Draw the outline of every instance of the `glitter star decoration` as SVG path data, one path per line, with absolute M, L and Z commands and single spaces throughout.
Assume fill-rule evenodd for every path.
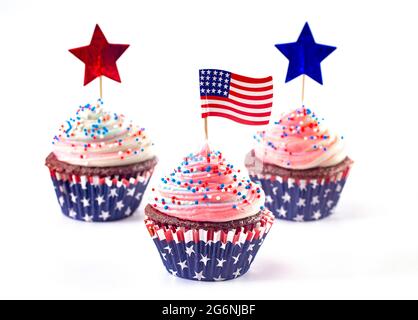
M 276 48 L 290 61 L 286 78 L 286 83 L 302 75 L 306 75 L 308 76 L 322 85 L 323 83 L 321 69 L 321 62 L 331 54 L 336 48 L 332 46 L 324 45 L 316 43 L 308 23 L 306 23 L 297 41 L 298 42 L 283 44 L 275 44 Z
M 116 62 L 130 45 L 118 44 L 110 44 L 107 40 L 99 26 L 100 25 L 96 25 L 90 45 L 68 50 L 83 62 L 85 63 L 85 74 L 84 85 L 88 84 L 100 76 L 104 76 L 120 83 L 121 81 Z

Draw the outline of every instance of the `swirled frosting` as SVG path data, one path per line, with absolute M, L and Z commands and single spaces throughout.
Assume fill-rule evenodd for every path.
M 227 163 L 220 152 L 212 152 L 206 145 L 200 153 L 190 155 L 169 175 L 162 178 L 158 187 L 152 189 L 153 193 L 151 204 L 154 208 L 163 213 L 184 220 L 202 222 L 225 222 L 238 220 L 254 216 L 264 209 L 265 196 L 263 190 L 256 184 L 241 175 L 241 171 L 236 169 L 233 165 Z
M 345 151 L 343 138 L 332 133 L 322 125 L 318 117 L 309 109 L 303 107 L 288 114 L 283 117 L 268 130 L 257 133 L 254 137 L 257 142 L 254 150 L 256 157 L 266 163 L 272 164 L 289 169 L 296 169 L 300 170 L 337 165 L 345 159 L 347 155 Z
M 87 105 L 79 108 L 75 116 L 71 118 L 60 127 L 58 135 L 54 137 L 53 144 L 54 148 L 53 152 L 59 160 L 74 165 L 89 167 L 108 167 L 123 166 L 141 162 L 150 159 L 154 156 L 152 148 L 152 143 L 143 129 L 127 121 L 123 115 L 107 112 L 103 108 L 102 103 L 99 99 L 97 105 Z

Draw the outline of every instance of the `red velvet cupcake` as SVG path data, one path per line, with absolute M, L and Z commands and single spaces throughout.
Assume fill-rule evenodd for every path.
M 220 152 L 212 152 L 206 146 L 201 153 L 189 155 L 171 174 L 161 179 L 160 185 L 153 190 L 153 200 L 146 208 L 146 225 L 166 268 L 171 274 L 186 279 L 202 281 L 218 281 L 234 279 L 246 273 L 249 269 L 273 223 L 274 217 L 264 206 L 264 192 L 260 187 L 241 175 L 240 170 L 236 170 L 233 165 L 227 163 Z
M 143 129 L 127 121 L 124 116 L 104 111 L 100 100 L 97 105 L 88 105 L 79 108 L 75 115 L 63 124 L 53 142 L 54 150 L 46 159 L 46 165 L 49 169 L 60 207 L 63 213 L 70 218 L 87 222 L 104 222 L 118 220 L 131 216 L 139 206 L 157 161 L 152 149 L 152 143 Z
M 310 109 L 300 108 L 284 116 L 267 131 L 260 132 L 255 136 L 256 146 L 246 157 L 246 166 L 253 181 L 260 184 L 266 193 L 266 206 L 274 213 L 277 218 L 298 222 L 318 220 L 327 217 L 334 212 L 353 162 L 346 154 L 343 137 L 334 135 L 321 124 L 317 116 Z

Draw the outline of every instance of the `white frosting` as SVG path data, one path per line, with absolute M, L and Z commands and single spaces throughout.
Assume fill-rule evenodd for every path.
M 127 121 L 123 115 L 113 114 L 103 110 L 100 100 L 98 106 L 87 105 L 79 109 L 75 117 L 68 120 L 60 129 L 60 134 L 54 138 L 54 153 L 60 161 L 75 165 L 90 167 L 108 167 L 123 166 L 142 162 L 154 157 L 153 148 L 153 144 L 147 135 L 145 130 Z

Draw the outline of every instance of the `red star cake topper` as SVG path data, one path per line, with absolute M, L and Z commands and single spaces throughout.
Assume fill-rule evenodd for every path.
M 100 25 L 96 25 L 90 45 L 68 50 L 83 62 L 85 63 L 85 74 L 84 85 L 88 84 L 99 77 L 105 76 L 120 83 L 121 81 L 116 62 L 130 45 L 118 44 L 110 44 L 107 40 L 99 26 Z

